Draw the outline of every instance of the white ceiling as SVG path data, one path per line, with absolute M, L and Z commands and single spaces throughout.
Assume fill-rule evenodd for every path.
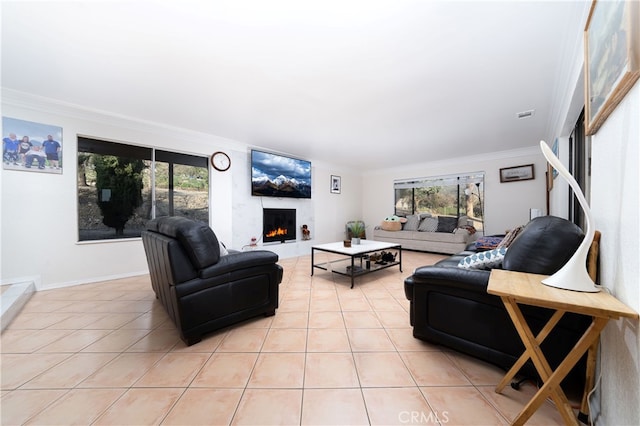
M 2 1 L 2 87 L 129 117 L 202 132 L 308 159 L 339 163 L 363 170 L 534 146 L 552 132 L 567 48 L 574 49 L 584 26 L 586 1 L 465 1 L 351 0 L 69 1 Z M 533 118 L 516 119 L 517 112 L 535 110 Z

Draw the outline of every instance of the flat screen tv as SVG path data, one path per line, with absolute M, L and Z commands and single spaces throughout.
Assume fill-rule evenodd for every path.
M 296 198 L 311 199 L 311 162 L 272 153 L 255 150 L 251 150 L 251 187 L 252 195 L 258 196 Z

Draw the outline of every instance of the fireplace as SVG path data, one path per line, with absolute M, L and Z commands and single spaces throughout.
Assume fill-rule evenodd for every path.
M 263 211 L 263 242 L 265 243 L 278 241 L 283 243 L 289 240 L 296 240 L 296 209 L 275 209 L 265 208 Z

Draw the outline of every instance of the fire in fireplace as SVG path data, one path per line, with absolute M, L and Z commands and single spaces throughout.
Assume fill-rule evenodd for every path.
M 289 240 L 296 240 L 296 209 L 273 209 L 265 208 L 263 211 L 263 240 L 265 243 L 279 241 L 283 243 Z

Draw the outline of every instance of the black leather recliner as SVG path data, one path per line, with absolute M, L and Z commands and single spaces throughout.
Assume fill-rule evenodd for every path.
M 181 339 L 188 345 L 198 343 L 204 334 L 258 315 L 273 316 L 278 305 L 279 285 L 282 280 L 283 268 L 277 264 L 278 255 L 268 250 L 255 250 L 244 252 L 233 251 L 221 256 L 219 241 L 207 224 L 182 217 L 161 217 L 148 222 L 142 238 L 149 268 L 153 290 L 180 332 Z
M 445 259 L 431 266 L 419 267 L 404 283 L 406 296 L 410 302 L 410 319 L 414 337 L 448 347 L 498 366 L 506 370 L 510 368 L 524 351 L 524 347 L 500 297 L 486 293 L 490 271 L 458 268 L 458 262 L 473 251 L 465 251 Z M 549 275 L 560 269 L 573 254 L 585 236 L 580 228 L 567 220 L 551 216 L 537 217 L 529 222 L 509 247 L 503 260 L 502 269 Z M 561 362 L 590 324 L 591 318 L 582 315 L 566 313 L 553 331 L 542 343 L 542 349 L 553 369 Z M 554 312 L 548 309 L 529 306 L 520 306 L 534 334 L 538 333 Z M 571 380 L 584 380 L 584 359 L 570 374 Z M 530 377 L 539 377 L 530 360 L 521 370 L 521 374 Z

